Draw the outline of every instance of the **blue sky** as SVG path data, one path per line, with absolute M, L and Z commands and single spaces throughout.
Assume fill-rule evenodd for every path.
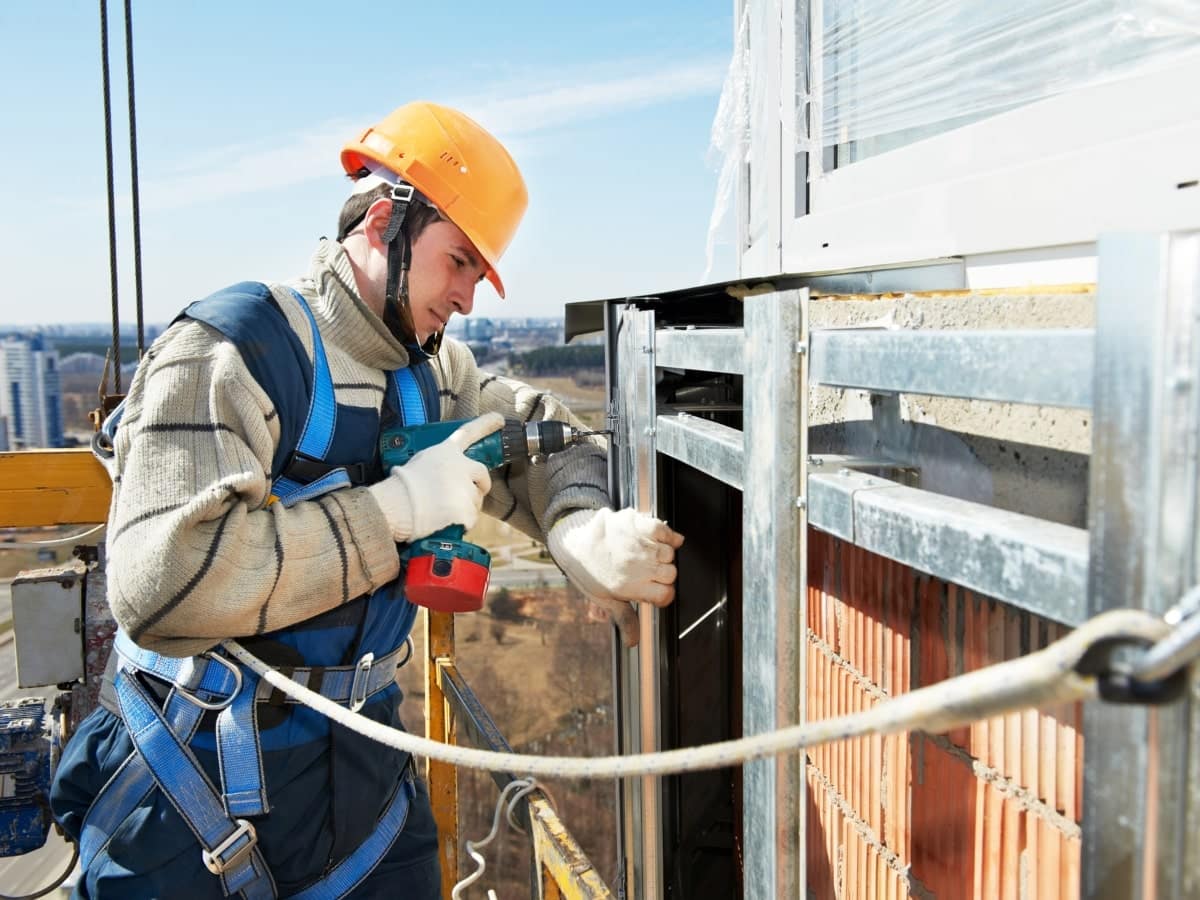
M 148 322 L 166 321 L 191 300 L 240 279 L 285 279 L 305 271 L 317 237 L 331 232 L 346 189 L 337 154 L 347 138 L 409 99 L 430 99 L 464 109 L 504 139 L 524 173 L 532 196 L 528 215 L 501 267 L 510 298 L 501 302 L 486 283 L 478 291 L 475 316 L 561 316 L 563 301 L 680 287 L 705 281 L 705 247 L 719 164 L 709 154 L 709 134 L 733 43 L 732 0 L 585 3 L 375 3 L 334 4 L 310 2 L 135 2 L 133 12 L 145 312 Z M 108 320 L 110 306 L 98 3 L 75 0 L 26 4 L 0 3 L 0 104 L 4 119 L 0 151 L 0 238 L 7 275 L 1 325 Z M 134 318 L 123 1 L 109 0 L 122 318 Z M 720 245 L 710 280 L 733 277 L 732 247 Z

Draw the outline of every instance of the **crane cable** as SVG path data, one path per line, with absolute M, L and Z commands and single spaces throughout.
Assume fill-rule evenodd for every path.
M 979 720 L 1025 708 L 1066 704 L 1100 697 L 1100 675 L 1080 674 L 1078 667 L 1097 647 L 1126 644 L 1158 646 L 1176 631 L 1164 619 L 1147 611 L 1126 609 L 1103 612 L 1044 649 L 899 695 L 861 712 L 707 745 L 649 753 L 591 758 L 538 756 L 461 747 L 413 735 L 368 719 L 316 694 L 271 668 L 231 639 L 221 643 L 224 649 L 274 687 L 355 732 L 393 748 L 459 766 L 496 772 L 516 772 L 540 778 L 624 778 L 655 776 L 722 768 L 840 740 L 918 730 L 937 734 Z M 1200 631 L 1188 640 L 1188 663 L 1196 657 Z M 1194 615 L 1188 623 L 1194 632 L 1200 617 Z
M 105 138 L 106 181 L 111 303 L 111 360 L 114 394 L 121 394 L 120 314 L 119 309 L 114 171 L 107 0 L 99 0 L 100 26 L 100 42 Z M 132 0 L 124 0 L 127 85 L 131 165 L 131 185 L 138 359 L 144 354 L 144 318 L 143 313 L 139 199 L 132 30 Z M 45 895 L 63 883 L 74 868 L 79 849 L 73 842 L 74 854 L 66 870 L 56 881 L 34 893 L 13 897 L 0 893 L 0 900 L 31 900 Z M 82 533 L 51 541 L 5 545 L 9 547 L 40 547 L 76 541 L 105 527 L 100 525 Z
M 100 0 L 101 59 L 104 118 L 109 251 L 112 341 L 111 353 L 114 378 L 114 393 L 121 394 L 120 341 L 120 317 L 118 297 L 118 276 L 116 246 L 116 226 L 111 102 L 109 59 L 107 0 Z
M 139 362 L 145 350 L 145 336 L 143 307 L 141 245 L 140 238 L 140 213 L 137 144 L 133 43 L 131 0 L 124 0 L 127 83 L 131 181 L 132 232 L 134 261 L 135 299 L 137 338 L 137 352 Z
M 119 293 L 117 249 L 111 86 L 109 58 L 108 0 L 99 0 L 102 80 L 105 135 L 105 148 L 112 333 L 111 361 L 114 394 L 122 394 Z M 144 323 L 140 226 L 140 210 L 137 145 L 134 62 L 131 0 L 124 0 L 127 100 L 128 104 L 135 295 L 138 359 L 144 354 Z

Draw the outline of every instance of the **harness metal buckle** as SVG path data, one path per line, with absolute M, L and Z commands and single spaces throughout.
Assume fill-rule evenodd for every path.
M 234 688 L 227 697 L 218 702 L 212 702 L 203 700 L 190 691 L 178 684 L 175 685 L 175 690 L 189 701 L 203 709 L 213 711 L 220 711 L 230 706 L 242 688 L 243 678 L 240 668 L 233 662 L 220 655 L 207 650 L 199 656 L 217 662 L 233 673 L 234 679 Z
M 356 712 L 364 706 L 368 696 L 369 684 L 369 678 L 375 659 L 373 652 L 368 652 L 358 661 L 352 682 L 349 700 L 349 708 L 352 712 Z
M 237 828 L 211 852 L 202 849 L 202 858 L 205 866 L 212 873 L 219 876 L 231 869 L 240 866 L 254 849 L 257 843 L 257 836 L 254 826 L 245 819 L 236 819 Z M 225 853 L 233 848 L 244 837 L 247 841 L 241 846 L 234 849 L 228 859 L 224 858 Z
M 406 183 L 400 183 L 392 186 L 390 199 L 394 201 L 399 201 L 406 204 L 411 203 L 415 194 L 415 190 L 414 186 Z

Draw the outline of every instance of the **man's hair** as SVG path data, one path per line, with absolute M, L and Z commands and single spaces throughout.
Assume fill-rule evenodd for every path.
M 383 182 L 372 190 L 350 196 L 343 205 L 338 221 L 337 240 L 341 241 L 362 221 L 371 205 L 379 199 L 390 197 L 392 186 Z M 405 225 L 410 241 L 414 242 L 426 227 L 442 218 L 441 214 L 433 207 L 424 202 L 414 201 L 409 207 L 405 220 Z

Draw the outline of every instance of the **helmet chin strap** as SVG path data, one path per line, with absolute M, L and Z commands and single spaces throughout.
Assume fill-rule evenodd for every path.
M 387 246 L 387 267 L 383 321 L 395 337 L 407 346 L 414 347 L 427 357 L 433 357 L 440 349 L 444 331 L 438 331 L 417 348 L 416 343 L 417 337 L 412 317 L 408 292 L 408 274 L 411 262 L 411 244 L 405 224 L 407 213 L 416 192 L 411 185 L 400 183 L 392 186 L 391 199 L 392 205 L 389 220 L 383 238 Z

